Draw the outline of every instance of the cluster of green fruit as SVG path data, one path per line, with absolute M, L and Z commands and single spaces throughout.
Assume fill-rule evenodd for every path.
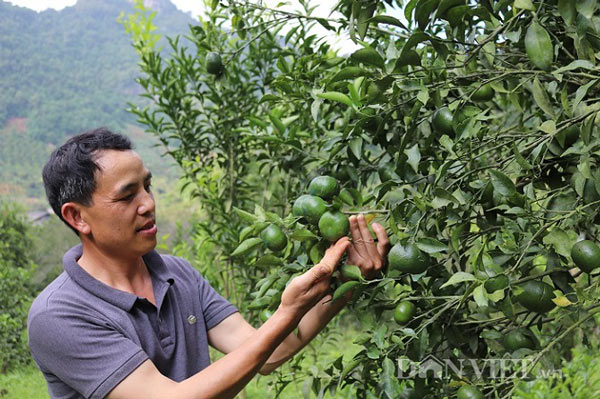
M 308 188 L 309 194 L 302 195 L 295 200 L 292 210 L 293 215 L 299 218 L 300 222 L 318 227 L 321 236 L 328 241 L 333 242 L 348 234 L 349 230 L 349 222 L 347 216 L 327 202 L 331 200 L 339 191 L 339 186 L 337 180 L 329 176 L 317 176 L 311 182 Z
M 327 203 L 337 195 L 343 196 L 345 192 L 340 193 L 338 181 L 330 176 L 317 176 L 311 182 L 308 188 L 309 194 L 302 195 L 295 200 L 292 210 L 292 214 L 301 223 L 310 227 L 326 241 L 333 242 L 349 233 L 349 222 L 347 216 L 337 209 L 335 204 Z M 286 248 L 288 241 L 287 236 L 278 224 L 270 223 L 261 231 L 260 237 L 267 248 L 274 252 L 280 252 Z M 315 260 L 324 253 L 324 245 L 314 245 L 316 253 L 311 254 L 311 259 Z

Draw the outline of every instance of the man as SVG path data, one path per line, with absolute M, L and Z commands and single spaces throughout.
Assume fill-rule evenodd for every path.
M 389 246 L 384 227 L 372 224 L 379 243 L 374 242 L 363 217 L 350 217 L 352 244 L 346 236 L 330 247 L 320 263 L 291 281 L 282 294 L 279 308 L 259 329 L 255 329 L 183 259 L 156 253 L 155 205 L 151 189 L 151 175 L 126 138 L 102 128 L 73 137 L 53 152 L 43 172 L 47 197 L 56 214 L 79 236 L 82 243 L 67 252 L 63 260 L 65 271 L 38 296 L 31 307 L 28 320 L 29 344 L 33 357 L 45 377 L 52 398 L 161 398 L 232 398 L 258 373 L 269 373 L 304 347 L 342 308 L 349 297 L 332 303 L 329 291 L 330 278 L 343 253 L 348 250 L 348 261 L 359 266 L 366 277 L 371 279 L 383 266 Z M 227 355 L 211 365 L 208 355 L 208 344 Z

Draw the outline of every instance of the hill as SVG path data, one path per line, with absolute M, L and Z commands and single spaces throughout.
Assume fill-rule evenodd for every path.
M 48 10 L 38 13 L 0 0 L 0 198 L 16 199 L 31 207 L 44 203 L 40 171 L 51 150 L 68 136 L 98 126 L 106 126 L 133 136 L 134 143 L 160 174 L 169 173 L 168 161 L 159 157 L 160 151 L 152 147 L 157 143 L 152 137 L 134 132 L 135 119 L 125 111 L 127 102 L 139 101 L 137 96 L 140 90 L 134 80 L 137 74 L 137 58 L 123 27 L 117 21 L 119 15 L 133 10 L 132 4 L 125 0 L 79 0 L 76 5 L 59 10 Z M 167 0 L 153 0 L 146 3 L 157 11 L 155 21 L 160 33 L 171 35 L 186 33 L 189 24 L 194 22 L 190 15 L 180 11 Z

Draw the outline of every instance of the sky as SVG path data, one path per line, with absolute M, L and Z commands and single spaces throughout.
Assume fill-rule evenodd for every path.
M 32 9 L 36 11 L 42 11 L 49 8 L 59 10 L 65 7 L 74 5 L 78 0 L 8 0 L 9 3 L 20 6 Z M 193 15 L 198 15 L 202 7 L 202 1 L 196 0 L 172 0 L 170 1 L 176 5 L 176 7 L 183 11 L 189 12 L 191 11 Z

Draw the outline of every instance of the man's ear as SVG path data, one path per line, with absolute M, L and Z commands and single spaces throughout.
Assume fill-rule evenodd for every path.
M 85 235 L 91 233 L 91 228 L 86 222 L 82 214 L 83 209 L 83 205 L 73 202 L 68 202 L 63 204 L 61 208 L 61 213 L 64 220 L 71 226 L 80 233 Z

